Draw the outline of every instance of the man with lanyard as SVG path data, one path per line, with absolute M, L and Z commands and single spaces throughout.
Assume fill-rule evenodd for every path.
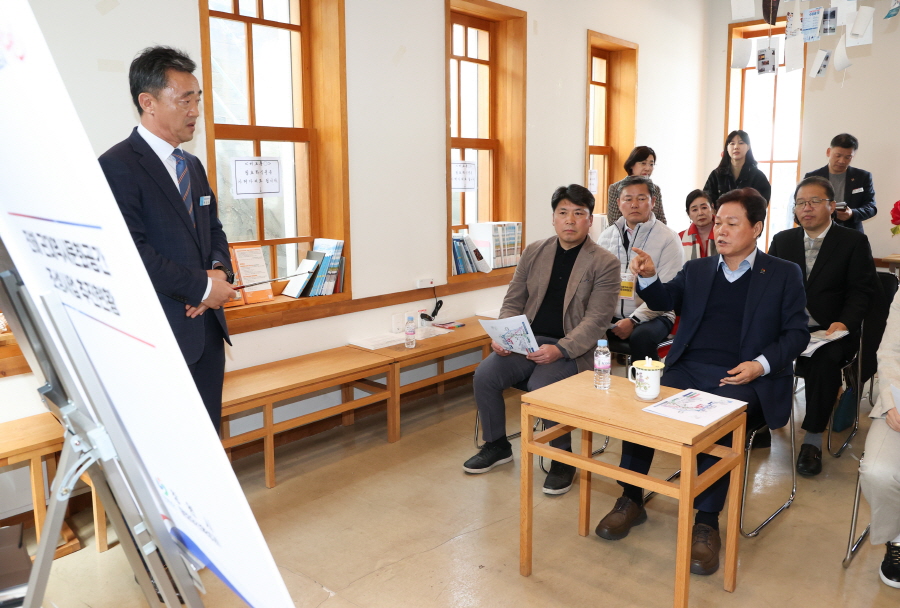
M 619 288 L 619 265 L 614 257 L 591 241 L 587 234 L 592 222 L 594 197 L 585 187 L 575 184 L 558 188 L 551 197 L 552 223 L 557 235 L 530 244 L 523 252 L 503 302 L 499 318 L 526 315 L 540 348 L 526 355 L 511 352 L 496 342 L 492 343 L 493 352 L 479 364 L 474 374 L 473 387 L 485 443 L 480 452 L 466 461 L 463 466 L 465 473 L 480 474 L 513 460 L 512 450 L 506 434 L 506 406 L 502 391 L 514 386 L 524 385 L 531 391 L 593 368 L 593 352 L 613 312 Z M 561 495 L 572 487 L 576 468 L 553 460 L 543 488 L 544 494 Z M 551 441 L 552 446 L 571 452 L 571 432 Z
M 598 244 L 615 255 L 620 263 L 621 282 L 620 297 L 608 329 L 608 337 L 612 340 L 625 340 L 629 342 L 632 359 L 639 360 L 649 357 L 658 360 L 657 345 L 665 340 L 672 328 L 675 316 L 673 311 L 652 311 L 634 291 L 634 278 L 628 267 L 632 254 L 631 247 L 637 247 L 648 252 L 654 260 L 658 260 L 657 267 L 662 281 L 670 281 L 683 266 L 683 248 L 676 232 L 656 219 L 652 211 L 653 202 L 651 179 L 640 176 L 630 176 L 623 180 L 618 203 L 622 216 L 599 236 Z

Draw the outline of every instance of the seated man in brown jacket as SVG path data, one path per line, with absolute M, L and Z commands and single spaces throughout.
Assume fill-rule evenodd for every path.
M 464 470 L 471 474 L 486 473 L 496 466 L 513 461 L 511 446 L 506 437 L 506 416 L 503 390 L 524 382 L 531 391 L 593 368 L 592 354 L 598 339 L 603 339 L 618 297 L 620 285 L 620 266 L 616 257 L 588 238 L 595 198 L 586 188 L 574 184 L 556 189 L 551 199 L 552 221 L 557 235 L 531 244 L 524 250 L 502 305 L 500 319 L 525 314 L 530 323 L 540 348 L 526 356 L 505 350 L 500 344 L 492 343 L 493 352 L 477 367 L 474 377 L 474 393 L 483 429 L 484 448 L 464 463 Z M 554 461 L 544 485 L 546 494 L 563 494 L 572 487 L 575 467 Z M 571 451 L 571 433 L 551 441 L 551 445 Z

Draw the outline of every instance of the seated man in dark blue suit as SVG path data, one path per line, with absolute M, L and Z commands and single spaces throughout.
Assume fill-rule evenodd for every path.
M 764 422 L 771 428 L 780 428 L 788 422 L 792 401 L 792 363 L 808 344 L 806 301 L 801 269 L 794 263 L 772 257 L 755 248 L 766 218 L 766 200 L 753 188 L 743 188 L 720 196 L 714 229 L 718 256 L 690 260 L 670 283 L 658 281 L 653 259 L 637 248 L 630 268 L 638 277 L 638 292 L 654 310 L 675 310 L 682 320 L 667 359 L 662 385 L 681 389 L 693 388 L 747 403 L 747 428 L 756 428 Z M 720 542 L 717 516 L 724 506 L 729 481 L 726 475 L 697 497 L 691 557 L 691 573 L 710 575 L 718 569 Z M 611 541 L 626 537 L 631 527 L 646 521 L 641 488 L 623 483 L 624 492 L 612 511 L 598 524 L 596 534 Z M 620 467 L 645 474 L 650 470 L 654 449 L 624 441 Z M 718 459 L 707 454 L 698 455 L 698 473 L 708 470 Z M 717 442 L 730 446 L 730 435 Z

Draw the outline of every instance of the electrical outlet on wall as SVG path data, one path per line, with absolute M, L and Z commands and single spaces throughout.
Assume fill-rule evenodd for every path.
M 405 328 L 404 329 L 405 321 L 405 317 L 404 313 L 396 313 L 392 315 L 391 324 L 391 331 L 394 333 L 403 333 Z
M 417 288 L 425 288 L 434 287 L 434 279 L 430 278 L 424 279 L 419 279 L 416 284 Z

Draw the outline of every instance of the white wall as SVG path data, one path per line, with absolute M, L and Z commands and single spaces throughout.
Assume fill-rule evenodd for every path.
M 900 197 L 900 173 L 897 169 L 896 139 L 900 131 L 896 114 L 896 100 L 900 94 L 900 80 L 895 76 L 897 59 L 900 55 L 900 16 L 885 22 L 883 18 L 889 7 L 889 1 L 875 1 L 874 44 L 848 48 L 848 55 L 853 65 L 845 72 L 836 72 L 830 65 L 826 77 L 806 78 L 801 149 L 801 171 L 805 173 L 826 164 L 825 152 L 832 137 L 840 132 L 849 132 L 860 140 L 860 149 L 852 164 L 873 173 L 879 213 L 863 224 L 876 258 L 900 252 L 900 240 L 891 238 L 890 208 Z M 727 58 L 727 23 L 731 23 L 730 2 L 709 1 L 707 82 L 706 101 L 708 107 L 704 162 L 710 171 L 719 160 L 725 119 L 725 85 Z M 807 64 L 808 71 L 818 48 L 834 50 L 843 31 L 842 26 L 835 35 L 823 36 L 820 42 L 808 43 Z M 802 10 L 829 3 L 803 1 Z M 783 14 L 796 3 L 782 1 L 779 13 Z M 757 9 L 757 18 L 762 19 L 761 7 Z

